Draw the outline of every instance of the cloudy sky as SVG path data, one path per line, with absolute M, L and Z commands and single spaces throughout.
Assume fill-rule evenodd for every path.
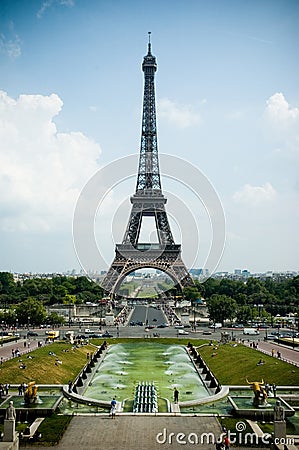
M 159 151 L 186 160 L 200 171 L 218 193 L 226 219 L 226 246 L 217 270 L 247 269 L 251 271 L 282 270 L 299 270 L 298 256 L 299 194 L 298 168 L 299 158 L 299 58 L 299 2 L 295 0 L 152 0 L 148 2 L 130 0 L 0 0 L 0 270 L 19 272 L 47 272 L 73 270 L 80 267 L 73 244 L 73 215 L 80 192 L 92 177 L 113 161 L 139 152 L 143 83 L 142 60 L 147 51 L 147 32 L 151 31 L 152 50 L 157 59 L 156 89 Z M 167 177 L 167 167 L 163 167 L 163 187 L 167 196 L 173 230 L 176 240 L 183 244 L 183 256 L 188 266 L 200 267 L 204 265 L 213 237 L 209 228 L 210 212 L 186 186 Z M 99 218 L 95 220 L 95 233 L 98 246 L 108 266 L 113 259 L 115 242 L 120 242 L 130 210 L 129 196 L 135 191 L 135 178 L 127 175 L 125 167 L 123 177 L 113 186 L 108 186 L 105 198 L 99 199 Z M 197 227 L 196 256 L 192 253 L 193 231 L 188 234 L 180 222 L 184 206 Z M 84 269 L 106 269 L 91 264 Z

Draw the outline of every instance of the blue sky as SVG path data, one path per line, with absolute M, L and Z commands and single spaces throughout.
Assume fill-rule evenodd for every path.
M 0 0 L 0 171 L 0 226 L 1 270 L 44 272 L 61 271 L 79 267 L 72 240 L 72 218 L 77 199 L 83 187 L 100 168 L 117 159 L 139 151 L 143 85 L 142 60 L 147 50 L 147 32 L 151 31 L 152 50 L 157 59 L 156 89 L 159 151 L 185 159 L 202 171 L 214 187 L 221 200 L 226 218 L 226 246 L 218 269 L 246 268 L 253 271 L 280 270 L 298 270 L 298 178 L 299 144 L 298 36 L 299 2 L 290 0 L 235 1 L 231 0 L 98 1 L 94 0 Z M 120 235 L 112 235 L 111 226 L 116 209 L 135 191 L 135 178 L 110 191 L 106 199 L 106 207 L 97 229 L 97 239 L 109 266 L 114 254 L 114 244 L 122 238 L 130 208 L 128 202 L 123 223 L 118 223 Z M 198 260 L 192 260 L 184 243 L 184 233 L 173 223 L 176 240 L 182 242 L 184 259 L 189 266 L 201 267 L 209 245 L 208 221 L 193 197 L 163 178 L 165 192 L 173 192 L 184 201 L 194 216 L 201 236 Z

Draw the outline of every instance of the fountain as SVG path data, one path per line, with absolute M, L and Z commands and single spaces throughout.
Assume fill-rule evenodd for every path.
M 258 407 L 263 407 L 268 405 L 267 401 L 268 395 L 263 385 L 264 385 L 264 381 L 258 382 L 249 382 L 246 378 L 247 383 L 251 386 L 254 392 L 253 405 L 253 406 Z
M 251 417 L 257 420 L 273 420 L 275 413 L 275 407 L 278 400 L 282 404 L 286 416 L 289 417 L 295 414 L 295 410 L 283 399 L 280 397 L 272 396 L 274 397 L 269 397 L 264 386 L 264 381 L 258 382 L 250 382 L 246 379 L 247 383 L 250 384 L 253 390 L 254 394 L 253 398 L 245 395 L 239 396 L 229 396 L 228 398 L 233 408 L 234 413 L 238 416 L 247 417 Z
M 28 383 L 28 384 L 24 394 L 24 399 L 25 405 L 29 405 L 35 403 L 37 403 L 38 399 L 37 393 L 38 387 L 35 381 L 32 381 Z
M 145 344 L 143 342 L 134 344 L 128 343 L 111 345 L 102 361 L 98 362 L 93 375 L 82 394 L 86 401 L 94 400 L 103 405 L 109 402 L 114 397 L 124 405 L 130 405 L 131 411 L 141 412 L 158 412 L 158 400 L 165 403 L 165 413 L 173 399 L 173 390 L 176 386 L 180 392 L 180 404 L 193 400 L 207 398 L 212 394 L 202 380 L 200 375 L 185 347 L 178 345 L 171 345 L 149 342 Z M 154 401 L 146 404 L 140 401 L 142 393 L 149 400 L 148 390 L 155 391 Z M 146 393 L 142 392 L 143 385 Z M 128 406 L 124 408 L 128 410 Z
M 133 408 L 133 412 L 138 412 L 143 413 L 145 412 L 154 413 L 158 412 L 157 391 L 156 387 L 155 387 L 154 383 L 150 384 L 147 382 L 141 382 L 136 386 L 134 403 Z

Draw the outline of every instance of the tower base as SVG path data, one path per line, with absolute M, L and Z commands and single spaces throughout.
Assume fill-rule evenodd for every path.
M 152 268 L 160 270 L 167 274 L 173 281 L 175 285 L 182 289 L 187 286 L 193 285 L 193 281 L 184 264 L 181 258 L 181 246 L 178 244 L 168 244 L 164 246 L 160 244 L 141 244 L 134 246 L 127 244 L 117 244 L 116 247 L 114 260 L 106 276 L 101 284 L 104 290 L 113 295 L 117 293 L 117 289 L 128 274 L 139 269 Z

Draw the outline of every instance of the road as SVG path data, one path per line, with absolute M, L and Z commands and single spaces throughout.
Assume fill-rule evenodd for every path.
M 161 309 L 157 309 L 157 307 L 141 305 L 137 305 L 134 309 L 130 319 L 131 324 L 132 323 L 141 322 L 145 325 L 156 326 L 160 324 L 165 323 L 167 320 L 164 313 Z

